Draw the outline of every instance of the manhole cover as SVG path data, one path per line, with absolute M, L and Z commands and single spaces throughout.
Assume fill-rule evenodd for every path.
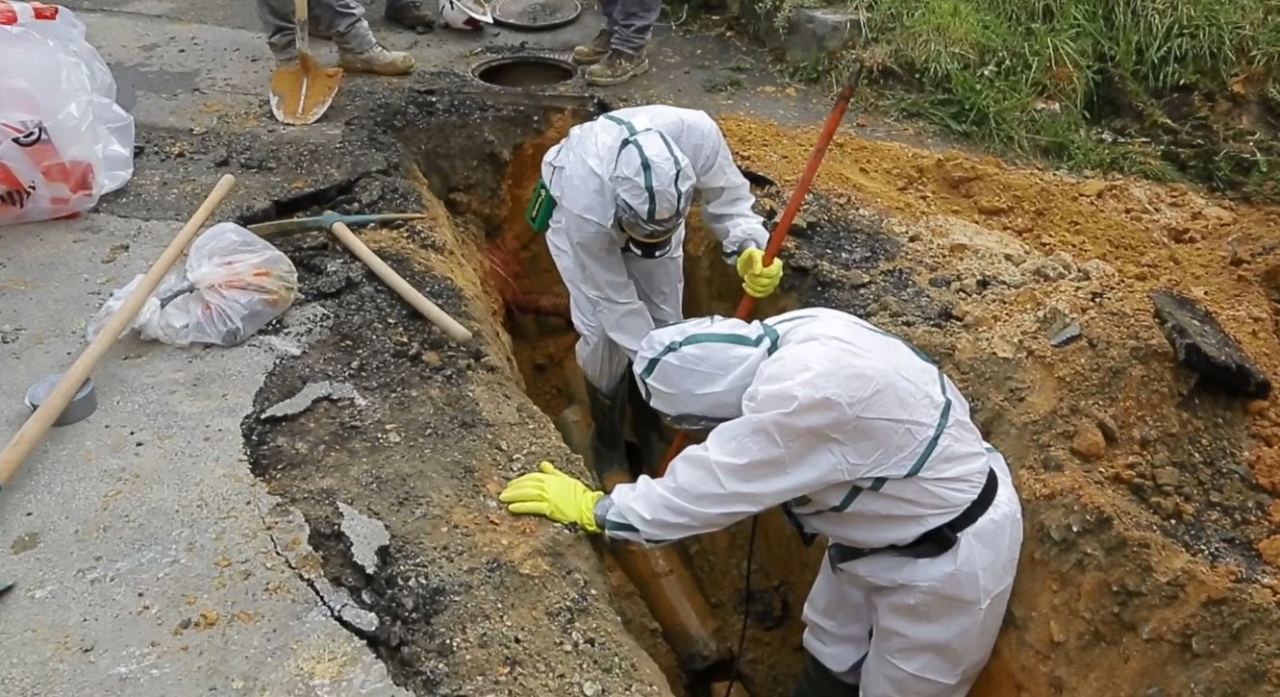
M 572 23 L 581 13 L 582 6 L 579 0 L 497 0 L 490 7 L 496 24 L 529 31 L 552 29 Z
M 575 77 L 578 68 L 566 60 L 544 56 L 523 55 L 494 58 L 478 63 L 472 71 L 475 77 L 485 83 L 498 86 L 524 88 L 552 85 L 568 81 Z

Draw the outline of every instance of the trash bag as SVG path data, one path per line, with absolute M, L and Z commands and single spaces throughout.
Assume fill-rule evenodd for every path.
M 115 103 L 116 85 L 109 68 L 96 49 L 85 40 L 85 26 L 66 7 L 0 0 L 0 226 L 73 216 L 93 208 L 103 194 L 122 188 L 133 176 L 134 118 Z
M 290 259 L 268 242 L 243 227 L 230 223 L 220 223 L 201 234 L 192 245 L 183 271 L 170 272 L 123 333 L 136 330 L 144 340 L 157 340 L 170 345 L 211 344 L 228 347 L 240 344 L 287 310 L 297 298 L 297 272 Z M 86 337 L 91 342 L 141 281 L 144 275 L 138 275 L 127 285 L 113 292 L 88 327 Z

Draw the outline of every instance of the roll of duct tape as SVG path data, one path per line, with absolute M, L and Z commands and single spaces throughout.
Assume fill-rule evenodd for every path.
M 87 418 L 96 411 L 97 403 L 93 381 L 90 377 L 81 386 L 68 405 L 54 422 L 53 426 L 63 426 L 79 422 Z M 33 412 L 48 398 L 62 376 L 61 374 L 54 374 L 41 379 L 30 387 L 26 394 L 25 403 Z

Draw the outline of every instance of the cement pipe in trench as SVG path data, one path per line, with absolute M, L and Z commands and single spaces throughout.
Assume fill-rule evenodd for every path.
M 635 586 L 673 651 L 682 670 L 688 678 L 697 678 L 710 668 L 727 665 L 733 658 L 733 649 L 719 641 L 716 636 L 718 625 L 710 606 L 691 572 L 674 547 L 645 547 L 631 542 L 611 541 L 607 545 L 608 550 Z M 575 406 L 565 411 L 555 422 L 570 449 L 584 457 L 594 469 L 589 447 L 591 423 L 581 407 Z M 603 490 L 610 493 L 616 485 L 633 481 L 628 473 L 617 470 L 597 471 Z M 740 683 L 734 683 L 733 694 L 739 697 L 751 697 Z M 717 683 L 723 695 L 725 683 Z

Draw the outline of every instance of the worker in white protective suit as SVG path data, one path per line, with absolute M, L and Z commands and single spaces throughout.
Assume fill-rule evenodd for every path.
M 634 371 L 646 399 L 676 427 L 711 431 L 704 443 L 690 447 L 672 461 L 665 476 L 619 485 L 607 496 L 547 464 L 511 482 L 500 496 L 513 513 L 542 515 L 614 538 L 654 544 L 717 530 L 778 504 L 806 535 L 826 535 L 828 550 L 804 608 L 804 644 L 809 660 L 796 697 L 860 694 L 864 697 L 965 697 L 991 653 L 1013 585 L 1022 537 L 1021 507 L 1003 457 L 985 442 L 970 418 L 968 403 L 942 371 L 911 346 L 859 318 L 830 309 L 804 309 L 753 323 L 717 317 L 694 319 L 650 332 L 639 348 Z
M 684 225 L 696 192 L 701 195 L 701 219 L 722 244 L 723 255 L 743 279 L 744 291 L 758 298 L 773 293 L 783 273 L 780 259 L 765 267 L 763 259 L 769 236 L 760 217 L 753 212 L 754 197 L 715 121 L 705 112 L 660 105 L 620 109 L 578 126 L 543 156 L 540 181 L 526 212 L 533 229 L 545 233 L 550 252 L 569 293 L 572 323 L 580 336 L 575 353 L 586 380 L 593 423 L 592 449 L 597 472 L 626 468 L 622 421 L 627 401 L 621 393 L 628 367 L 645 335 L 655 328 L 682 319 Z M 661 421 L 640 403 L 633 403 L 632 423 L 644 458 L 653 460 L 661 454 Z

